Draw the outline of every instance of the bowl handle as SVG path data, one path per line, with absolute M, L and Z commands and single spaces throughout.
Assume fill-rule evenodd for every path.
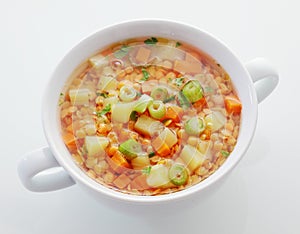
M 52 191 L 68 187 L 75 184 L 74 180 L 69 176 L 57 162 L 49 148 L 50 147 L 43 147 L 27 154 L 19 161 L 18 166 L 18 173 L 21 181 L 25 188 L 31 191 L 36 192 L 45 192 Z M 47 170 L 53 168 L 58 168 L 59 170 L 51 170 L 47 174 Z
M 245 64 L 246 67 L 254 83 L 255 89 L 256 90 L 258 103 L 262 102 L 275 88 L 277 85 L 279 81 L 279 76 L 277 70 L 273 67 L 269 61 L 263 58 L 257 58 L 252 60 Z

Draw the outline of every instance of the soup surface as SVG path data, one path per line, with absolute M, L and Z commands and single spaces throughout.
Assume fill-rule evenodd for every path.
M 156 195 L 170 193 L 182 190 L 200 182 L 216 171 L 230 155 L 234 148 L 238 137 L 242 105 L 235 91 L 228 74 L 215 60 L 203 52 L 184 43 L 163 38 L 150 37 L 131 39 L 114 44 L 93 55 L 75 69 L 61 93 L 59 100 L 59 112 L 61 123 L 61 134 L 67 148 L 78 166 L 96 181 L 110 188 L 126 193 L 140 195 Z

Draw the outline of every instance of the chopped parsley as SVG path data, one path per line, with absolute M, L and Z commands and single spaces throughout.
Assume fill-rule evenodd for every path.
M 150 158 L 155 156 L 155 152 L 150 152 L 148 155 L 149 159 Z
M 108 93 L 106 92 L 102 92 L 100 93 L 96 93 L 97 96 L 101 96 L 105 98 L 109 97 L 108 96 Z
M 153 37 L 149 38 L 144 41 L 145 44 L 152 45 L 156 44 L 158 42 L 157 38 Z
M 101 116 L 106 114 L 111 111 L 111 104 L 107 104 L 101 111 L 97 111 L 96 113 L 97 117 L 101 117 Z
M 228 157 L 230 154 L 228 151 L 222 150 L 221 153 L 224 157 Z
M 180 77 L 180 78 L 173 79 L 173 83 L 177 86 L 181 86 L 182 85 L 184 81 L 184 77 Z
M 147 81 L 149 79 L 150 75 L 148 71 L 146 69 L 142 68 L 143 79 L 142 77 L 141 81 Z
M 137 121 L 138 117 L 138 113 L 136 111 L 132 111 L 130 115 L 130 119 L 133 121 Z
M 180 42 L 176 42 L 176 47 L 178 47 L 182 45 Z
M 148 175 L 149 175 L 151 170 L 151 166 L 147 166 L 149 167 L 144 167 L 146 168 L 142 169 L 142 173 Z
M 167 103 L 172 101 L 175 100 L 175 95 L 171 96 L 167 98 L 164 100 L 163 99 L 163 103 Z
M 124 58 L 122 57 L 126 56 L 129 51 L 130 48 L 126 45 L 123 45 L 120 49 L 114 52 L 114 56 L 119 59 Z

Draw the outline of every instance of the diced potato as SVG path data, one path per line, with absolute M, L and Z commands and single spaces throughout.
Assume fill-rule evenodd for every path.
M 196 60 L 194 61 L 179 60 L 175 60 L 174 63 L 174 70 L 179 71 L 177 72 L 189 73 L 193 74 L 200 73 L 202 70 L 202 66 L 200 62 Z
M 100 68 L 107 65 L 108 64 L 108 60 L 102 55 L 100 54 L 95 56 L 94 56 L 89 59 L 90 64 L 94 67 L 96 68 Z
M 103 75 L 105 76 L 101 76 L 98 83 L 97 87 L 100 91 L 104 91 L 115 90 L 117 88 L 118 82 L 116 79 L 111 76 L 107 76 Z
M 103 106 L 107 106 L 108 104 L 112 105 L 117 103 L 118 101 L 118 97 L 117 96 L 114 96 L 110 97 L 104 98 L 103 102 Z
M 129 121 L 130 115 L 133 110 L 133 109 L 135 102 L 130 102 L 128 103 L 117 103 L 113 105 L 112 106 L 112 117 L 111 117 L 113 122 L 126 123 Z
M 77 89 L 69 90 L 69 95 L 72 105 L 81 105 L 88 104 L 89 102 L 90 90 L 85 88 L 81 89 Z
M 87 151 L 89 157 L 95 157 L 101 155 L 105 153 L 105 148 L 108 146 L 109 142 L 108 138 L 104 137 L 94 136 L 86 136 L 85 139 L 85 144 Z
M 165 165 L 161 164 L 158 164 L 151 167 L 150 173 L 147 178 L 147 184 L 150 186 L 155 188 L 160 187 L 168 187 L 169 183 L 170 185 L 170 180 L 168 174 L 168 169 Z
M 137 120 L 134 126 L 134 129 L 138 132 L 150 137 L 154 136 L 157 132 L 159 132 L 163 130 L 164 126 L 161 122 L 153 119 L 145 115 L 141 115 Z
M 136 157 L 131 160 L 131 164 L 135 170 L 136 169 L 139 170 L 145 168 L 145 167 L 150 165 L 150 160 L 147 154 L 145 155 L 140 155 L 137 157 Z
M 225 125 L 226 121 L 226 116 L 224 116 L 221 112 L 217 111 L 213 111 L 213 112 L 209 114 L 204 118 L 207 125 L 212 131 L 216 131 L 223 127 Z
M 204 155 L 197 150 L 196 148 L 189 145 L 185 145 L 180 154 L 180 157 L 191 172 L 192 172 L 196 169 L 201 166 L 205 159 L 205 155 Z
M 165 141 L 165 142 L 169 147 L 170 148 L 174 146 L 177 142 L 178 141 L 176 133 L 169 129 L 170 128 L 166 128 L 160 133 L 159 137 Z
M 151 50 L 144 47 L 140 47 L 137 52 L 135 59 L 136 59 L 137 63 L 141 64 L 145 64 L 147 63 L 149 58 L 151 54 Z

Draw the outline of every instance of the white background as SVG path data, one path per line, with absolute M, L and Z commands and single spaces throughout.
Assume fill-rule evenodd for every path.
M 136 0 L 82 1 L 34 0 L 21 1 L 13 0 L 8 1 L 0 0 L 0 64 L 1 68 L 0 103 L 1 114 L 0 119 L 0 150 L 1 154 L 0 169 L 0 234 L 31 234 L 42 233 L 46 234 L 87 233 L 180 233 L 265 234 L 300 233 L 300 156 L 299 152 L 300 110 L 300 26 L 299 1 L 295 0 L 230 0 L 224 1 L 208 0 L 202 1 Z M 267 57 L 280 72 L 280 83 L 274 92 L 259 105 L 259 112 L 257 130 L 250 148 L 246 155 L 217 193 L 188 211 L 180 211 L 176 214 L 150 216 L 134 216 L 110 210 L 102 204 L 93 200 L 76 186 L 56 192 L 38 194 L 27 191 L 19 182 L 16 169 L 18 161 L 23 154 L 39 147 L 47 145 L 41 125 L 41 99 L 48 80 L 57 63 L 67 51 L 81 39 L 102 27 L 124 20 L 143 17 L 153 17 L 173 19 L 192 24 L 210 32 L 222 40 L 245 62 L 259 56 Z

